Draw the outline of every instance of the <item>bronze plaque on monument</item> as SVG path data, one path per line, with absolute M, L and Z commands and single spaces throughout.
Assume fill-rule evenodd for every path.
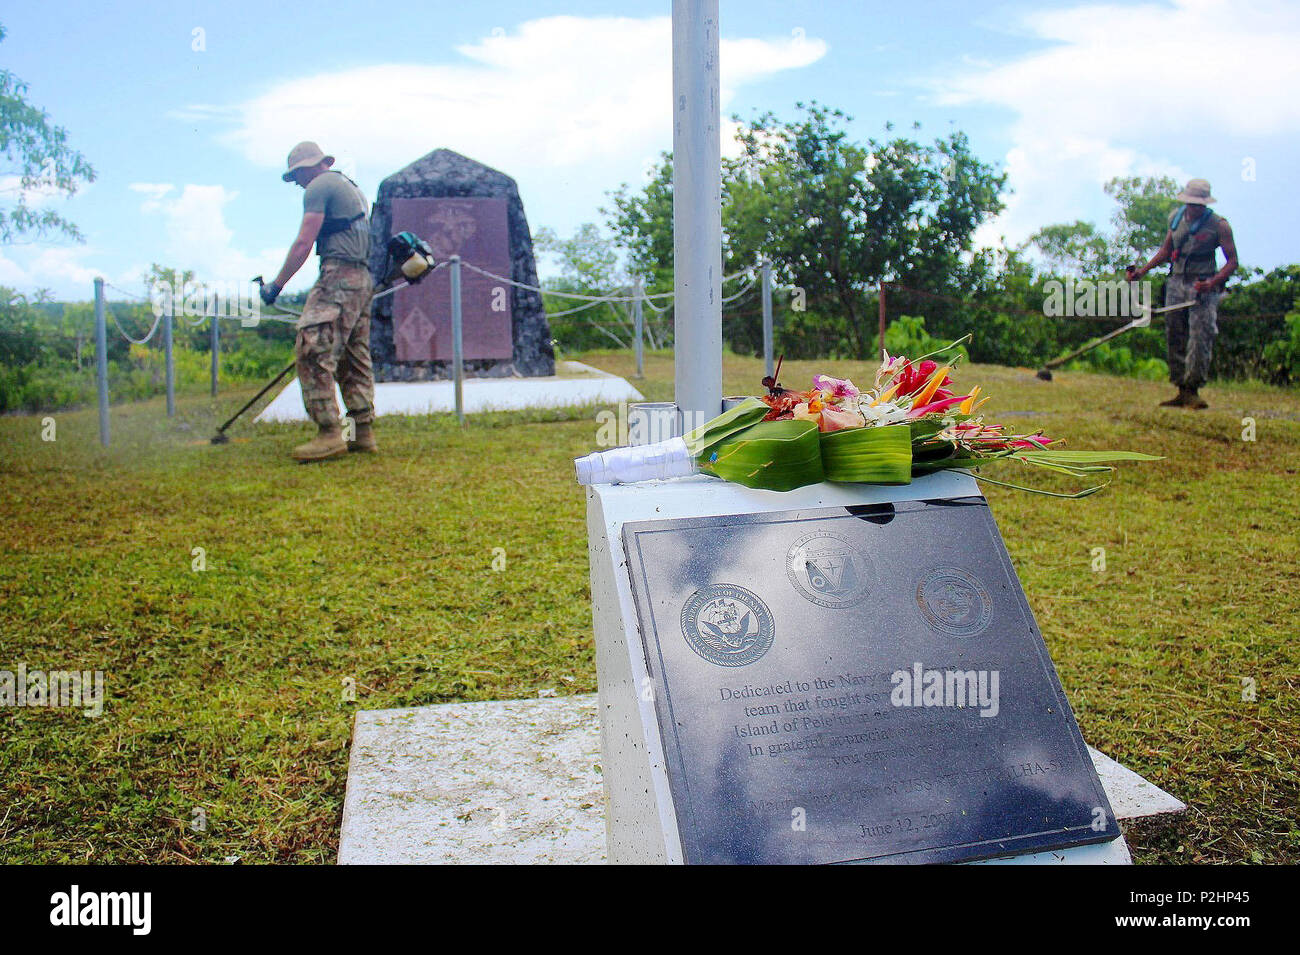
M 508 239 L 507 202 L 499 198 L 396 198 L 392 204 L 392 233 L 409 230 L 427 240 L 440 263 L 457 254 L 462 262 L 508 278 L 513 268 Z M 394 296 L 394 341 L 399 362 L 450 361 L 452 357 L 450 270 L 444 267 L 414 286 L 399 289 Z M 511 302 L 512 287 L 462 266 L 461 275 L 463 334 L 464 359 L 510 359 L 513 354 Z

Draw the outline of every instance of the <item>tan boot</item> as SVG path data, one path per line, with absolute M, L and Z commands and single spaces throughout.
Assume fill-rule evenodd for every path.
M 1183 403 L 1184 407 L 1194 410 L 1200 410 L 1208 408 L 1208 404 L 1198 393 L 1198 389 L 1188 389 L 1186 397 Z
M 294 448 L 291 456 L 296 460 L 303 463 L 325 460 L 347 454 L 348 448 L 342 437 L 341 429 L 337 427 L 331 428 L 322 427 L 316 437 L 310 441 Z
M 354 439 L 347 443 L 348 452 L 371 453 L 377 452 L 377 444 L 371 423 L 357 423 L 355 427 Z

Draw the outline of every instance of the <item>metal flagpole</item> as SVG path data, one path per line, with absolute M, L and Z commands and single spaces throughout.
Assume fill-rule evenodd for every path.
M 173 346 L 173 321 L 175 313 L 174 303 L 163 317 L 163 342 L 165 361 L 166 411 L 168 417 L 173 417 L 175 413 L 175 376 Z
M 463 347 L 462 324 L 461 273 L 461 259 L 457 254 L 450 257 L 450 282 L 452 321 L 453 357 L 452 355 L 456 415 L 459 423 L 462 427 L 465 421 L 463 402 Z
M 719 0 L 674 0 L 672 8 L 673 63 L 673 168 L 675 399 L 683 417 L 683 430 L 688 430 L 718 415 L 721 409 L 722 334 L 721 171 L 719 80 Z
M 633 309 L 634 325 L 634 345 L 636 372 L 635 377 L 639 379 L 643 378 L 643 353 L 644 323 L 643 314 L 643 280 L 638 276 L 635 281 Z
M 98 395 L 100 444 L 105 447 L 109 446 L 110 440 L 108 408 L 109 404 L 107 373 L 107 349 L 104 292 L 104 279 L 96 277 L 94 281 L 95 303 L 94 307 L 95 319 L 96 362 Z
M 765 261 L 762 266 L 761 277 L 762 319 L 763 348 L 765 363 L 765 375 L 771 377 L 774 373 L 773 350 L 774 352 L 773 334 L 772 290 L 771 285 L 771 263 Z
M 219 364 L 220 332 L 218 316 L 215 311 L 211 318 L 210 339 L 211 361 L 211 396 L 215 398 L 218 394 Z

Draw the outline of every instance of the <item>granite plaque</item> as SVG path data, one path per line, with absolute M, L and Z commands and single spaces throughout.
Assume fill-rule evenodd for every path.
M 975 498 L 627 523 L 624 540 L 685 860 L 690 863 L 958 862 L 1112 840 L 1119 830 L 986 502 Z
M 506 199 L 497 198 L 399 198 L 392 201 L 392 232 L 409 230 L 426 239 L 440 262 L 457 253 L 466 262 L 498 275 L 510 277 L 512 269 L 508 235 Z M 452 359 L 450 272 L 444 267 L 418 284 L 399 289 L 394 295 L 394 342 L 399 362 L 446 360 Z M 512 287 L 462 267 L 463 356 L 466 360 L 511 358 L 513 350 L 511 316 Z

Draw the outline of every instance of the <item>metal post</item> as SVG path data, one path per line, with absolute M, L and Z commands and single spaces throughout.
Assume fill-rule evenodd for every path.
M 163 343 L 165 359 L 166 409 L 168 417 L 173 417 L 175 412 L 174 375 L 174 366 L 172 342 L 173 338 L 173 318 L 175 311 L 174 304 L 163 317 Z
M 633 315 L 634 321 L 634 346 L 636 370 L 635 377 L 639 379 L 643 378 L 643 341 L 644 335 L 643 312 L 643 280 L 638 276 L 635 281 L 634 290 Z
M 211 365 L 211 396 L 215 398 L 218 394 L 220 336 L 219 316 L 215 312 L 211 318 L 210 337 Z
M 765 261 L 762 266 L 761 277 L 763 353 L 765 362 L 765 375 L 771 377 L 774 373 L 773 350 L 774 352 L 771 276 L 771 263 Z
M 878 296 L 879 302 L 879 358 L 883 362 L 885 351 L 885 339 L 887 324 L 886 299 L 886 285 L 883 281 L 880 283 Z
M 462 325 L 461 270 L 461 259 L 457 254 L 450 257 L 450 283 L 452 316 L 453 362 L 453 371 L 456 415 L 459 423 L 462 427 L 465 419 L 463 404 L 463 348 Z
M 108 407 L 109 399 L 107 373 L 107 349 L 104 292 L 104 280 L 98 277 L 94 279 L 96 360 L 98 395 L 100 444 L 108 448 L 110 441 Z
M 673 0 L 672 15 L 673 57 L 673 166 L 675 397 L 685 419 L 684 432 L 721 413 L 722 334 L 721 165 L 719 99 L 719 0 Z

